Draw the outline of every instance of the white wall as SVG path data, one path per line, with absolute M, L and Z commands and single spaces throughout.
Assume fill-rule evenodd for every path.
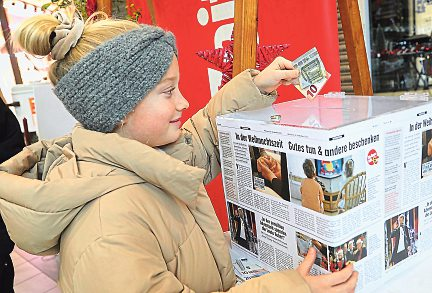
M 371 46 L 370 25 L 370 19 L 369 14 L 370 16 L 369 5 L 369 0 L 358 0 L 358 3 L 362 22 L 363 32 L 366 50 L 367 55 L 368 59 L 369 69 L 370 73 L 372 72 L 371 65 Z

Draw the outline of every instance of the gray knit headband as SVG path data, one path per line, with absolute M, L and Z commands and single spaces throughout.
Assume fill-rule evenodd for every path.
M 75 64 L 65 76 L 59 81 L 54 90 L 55 93 L 75 119 L 81 123 L 86 129 L 102 132 L 111 132 L 128 113 L 132 111 L 139 102 L 157 85 L 164 75 L 172 62 L 173 56 L 177 54 L 174 36 L 170 32 L 166 32 L 159 27 L 144 25 L 139 28 L 120 35 L 102 44 Z

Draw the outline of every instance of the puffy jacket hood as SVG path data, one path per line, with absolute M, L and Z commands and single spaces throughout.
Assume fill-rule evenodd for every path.
M 205 174 L 204 170 L 190 166 L 159 151 L 133 140 L 123 138 L 116 134 L 105 134 L 86 130 L 79 126 L 74 129 L 71 137 L 66 137 L 50 142 L 40 142 L 28 147 L 11 159 L 0 165 L 0 205 L 1 213 L 13 240 L 19 247 L 33 254 L 50 254 L 57 253 L 60 236 L 85 204 L 116 189 L 129 185 L 148 182 L 162 189 L 171 196 L 176 196 L 191 208 L 195 207 L 196 195 Z M 82 174 L 79 167 L 84 163 L 97 163 L 100 167 L 90 174 Z

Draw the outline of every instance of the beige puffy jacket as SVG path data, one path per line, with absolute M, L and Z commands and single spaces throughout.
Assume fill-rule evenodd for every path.
M 102 292 L 207 292 L 218 291 L 243 292 L 309 292 L 309 288 L 296 271 L 272 273 L 246 282 L 234 288 L 235 278 L 226 242 L 211 203 L 203 185 L 220 172 L 219 155 L 215 119 L 216 115 L 233 111 L 254 109 L 270 105 L 275 97 L 262 95 L 253 83 L 250 72 L 243 72 L 219 92 L 207 105 L 184 124 L 182 137 L 175 144 L 165 147 L 162 151 L 151 148 L 136 141 L 123 138 L 116 134 L 105 134 L 86 130 L 80 127 L 75 128 L 71 136 L 49 142 L 40 142 L 25 149 L 19 154 L 0 166 L 0 205 L 1 213 L 12 238 L 19 247 L 31 253 L 43 255 L 60 252 L 61 264 L 59 276 L 59 284 L 63 292 L 89 293 Z

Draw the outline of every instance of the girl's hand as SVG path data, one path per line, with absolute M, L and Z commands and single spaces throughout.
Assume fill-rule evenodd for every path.
M 313 293 L 319 293 L 354 292 L 357 283 L 358 277 L 358 272 L 353 270 L 353 265 L 351 264 L 347 266 L 339 272 L 335 272 L 330 274 L 317 276 L 310 276 L 309 273 L 312 266 L 316 257 L 316 252 L 314 248 L 310 248 L 307 255 L 304 260 L 297 269 L 301 276 L 303 277 Z
M 264 93 L 270 93 L 275 90 L 281 85 L 298 84 L 299 71 L 293 68 L 292 62 L 282 57 L 277 57 L 275 60 L 256 76 L 254 77 L 254 81 L 259 90 Z

